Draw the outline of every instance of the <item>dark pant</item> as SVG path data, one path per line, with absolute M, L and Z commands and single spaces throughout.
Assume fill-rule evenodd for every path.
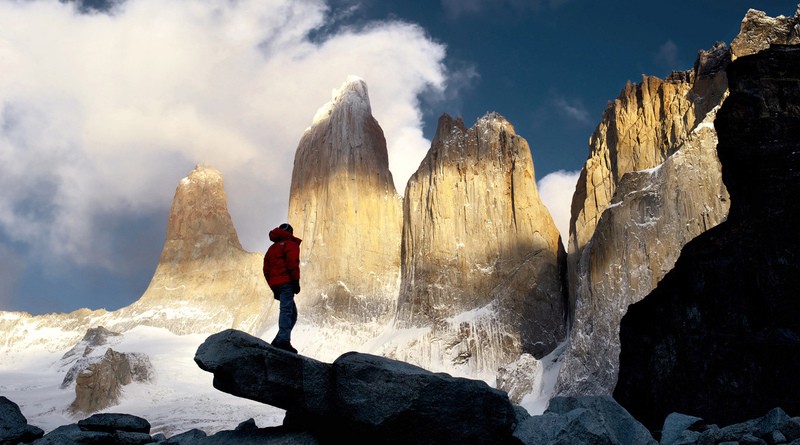
M 278 324 L 279 326 L 278 333 L 273 341 L 278 342 L 284 342 L 289 343 L 291 339 L 291 332 L 296 322 L 298 314 L 294 298 L 293 288 L 291 284 L 277 285 L 272 289 L 276 299 L 280 301 L 280 308 Z

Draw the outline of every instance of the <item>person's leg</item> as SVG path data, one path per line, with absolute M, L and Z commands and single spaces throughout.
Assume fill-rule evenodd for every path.
M 280 302 L 280 308 L 278 324 L 279 328 L 273 343 L 290 343 L 291 337 L 291 331 L 294 325 L 296 318 L 296 307 L 294 301 L 294 296 L 291 285 L 283 285 L 276 287 Z
M 292 297 L 292 313 L 291 326 L 290 331 L 292 330 L 295 325 L 298 317 L 298 313 L 296 303 Z

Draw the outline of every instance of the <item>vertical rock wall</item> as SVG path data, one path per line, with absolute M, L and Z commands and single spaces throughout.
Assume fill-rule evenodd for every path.
M 334 95 L 332 101 L 319 110 L 312 126 L 303 134 L 296 153 L 292 178 L 288 217 L 296 236 L 304 240 L 301 246 L 301 292 L 297 298 L 303 316 L 308 316 L 323 324 L 342 321 L 383 324 L 394 316 L 400 269 L 401 200 L 394 187 L 388 164 L 388 155 L 382 130 L 372 114 L 366 85 L 362 79 L 350 78 Z
M 433 330 L 415 346 L 397 351 L 400 357 L 439 355 L 452 364 L 463 364 L 474 370 L 493 370 L 518 358 L 521 352 L 529 352 L 539 357 L 551 351 L 565 336 L 565 301 L 562 284 L 564 253 L 560 238 L 550 215 L 538 196 L 530 150 L 526 141 L 515 133 L 512 125 L 498 114 L 488 114 L 467 130 L 461 121 L 442 115 L 431 149 L 409 182 L 405 191 L 402 258 L 402 281 L 396 325 L 402 328 L 429 327 Z

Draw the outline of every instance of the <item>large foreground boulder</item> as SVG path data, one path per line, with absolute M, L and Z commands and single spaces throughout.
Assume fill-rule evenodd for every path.
M 393 444 L 510 443 L 516 423 L 516 415 L 506 393 L 489 387 L 485 382 L 454 377 L 441 373 L 434 373 L 406 363 L 367 354 L 346 353 L 331 365 L 276 349 L 264 341 L 240 331 L 227 330 L 210 336 L 198 349 L 194 360 L 202 369 L 214 373 L 214 387 L 234 395 L 266 403 L 287 410 L 285 426 L 299 430 L 310 431 L 322 441 L 344 441 L 348 443 L 378 443 Z
M 45 433 L 39 428 L 28 424 L 27 420 L 20 410 L 17 404 L 3 396 L 0 396 L 0 445 L 13 444 L 31 441 L 41 437 Z

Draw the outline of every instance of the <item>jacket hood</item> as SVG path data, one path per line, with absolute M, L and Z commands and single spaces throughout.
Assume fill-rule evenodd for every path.
M 275 242 L 285 241 L 288 240 L 292 240 L 298 244 L 302 242 L 302 240 L 293 236 L 293 234 L 283 229 L 279 228 L 275 228 L 269 232 L 269 237 L 270 241 Z

